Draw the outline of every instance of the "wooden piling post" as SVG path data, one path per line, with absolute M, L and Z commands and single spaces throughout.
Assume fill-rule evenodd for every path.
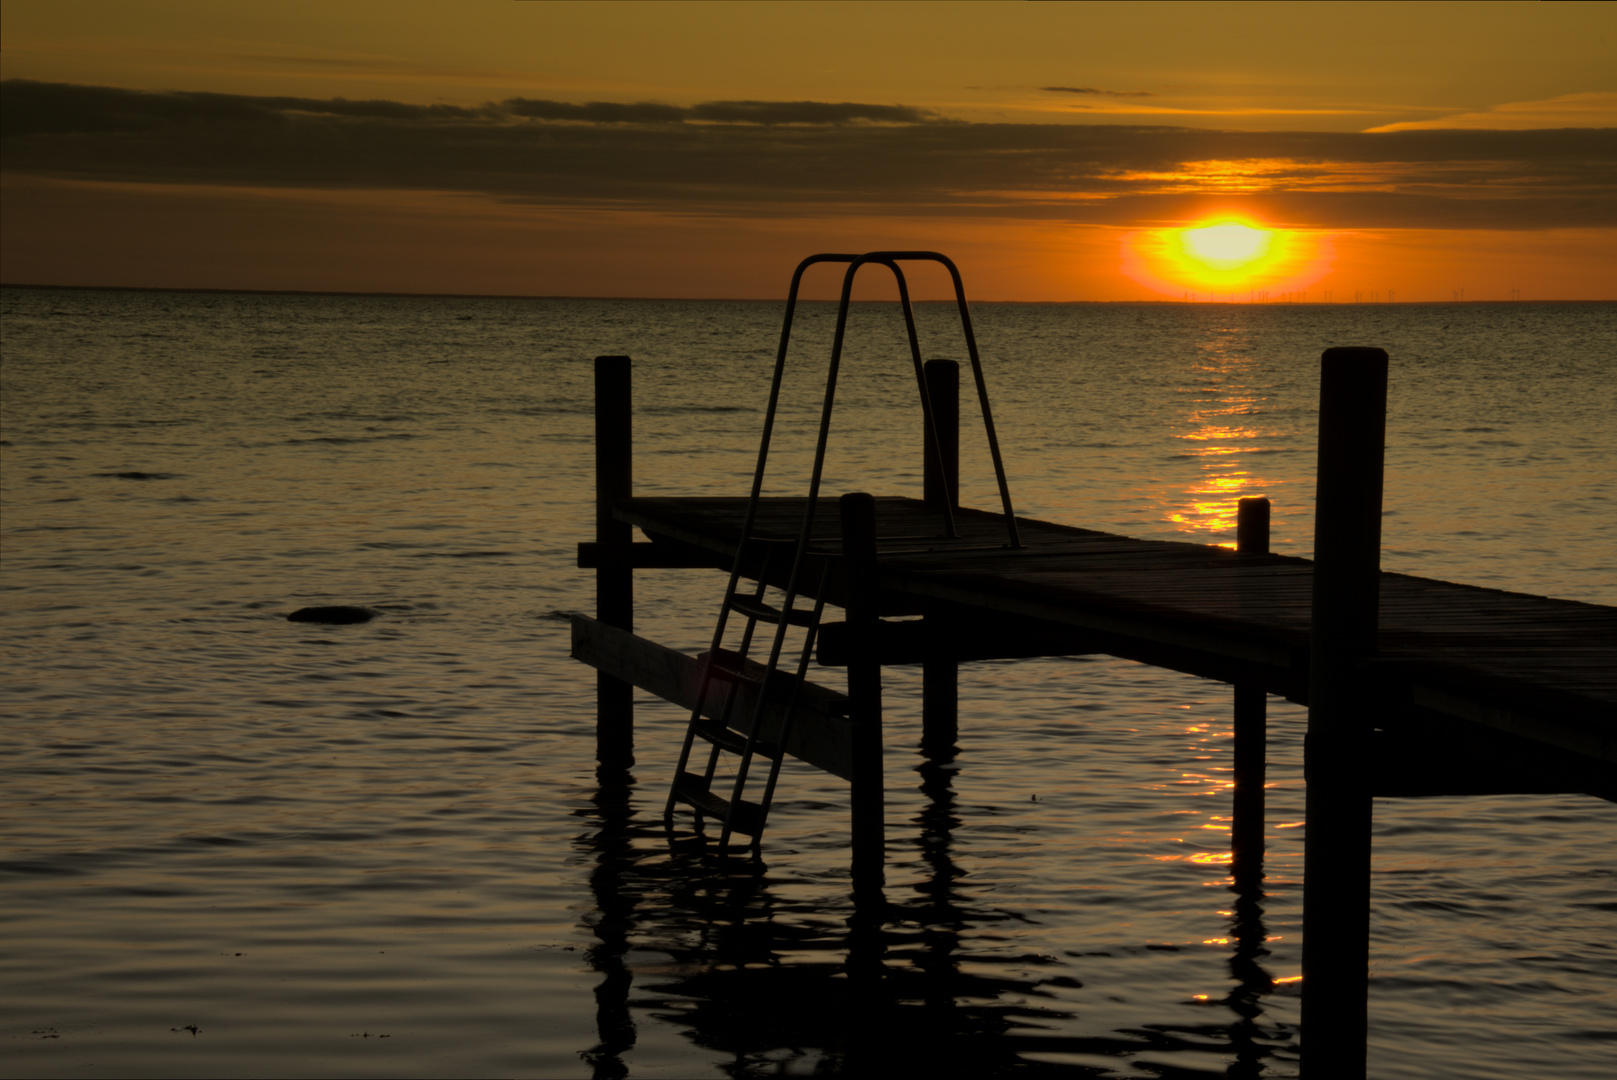
M 1237 552 L 1243 554 L 1270 554 L 1271 502 L 1266 498 L 1242 498 L 1237 501 Z
M 852 804 L 852 872 L 855 897 L 878 897 L 884 881 L 884 788 L 882 758 L 882 705 L 881 666 L 877 655 L 875 635 L 879 608 L 875 564 L 876 558 L 875 499 L 867 493 L 847 493 L 840 498 L 843 555 L 847 581 L 846 615 L 849 634 L 848 693 L 853 731 L 851 794 Z
M 632 541 L 632 526 L 612 517 L 612 502 L 632 495 L 631 363 L 629 356 L 600 356 L 595 359 L 596 540 L 599 544 L 628 546 Z M 599 762 L 627 767 L 633 763 L 633 685 L 599 672 L 597 676 L 597 754 Z M 601 622 L 626 630 L 633 630 L 633 572 L 625 560 L 618 564 L 597 567 L 597 617 Z
M 953 509 L 959 506 L 959 363 L 950 359 L 931 359 L 923 367 L 933 419 L 932 427 L 923 430 L 924 500 L 929 509 L 940 514 L 945 505 Z M 948 643 L 948 621 L 931 612 L 927 615 L 929 644 L 922 666 L 922 749 L 927 755 L 953 754 L 958 734 L 958 663 L 944 652 Z
M 1262 877 L 1262 862 L 1264 850 L 1266 759 L 1266 693 L 1260 685 L 1235 684 L 1233 696 L 1234 716 L 1232 839 L 1232 874 L 1238 888 L 1255 887 Z M 1237 507 L 1237 553 L 1242 554 L 1268 554 L 1271 505 L 1267 498 L 1241 498 Z
M 1372 801 L 1369 774 L 1370 710 L 1362 696 L 1362 661 L 1374 652 L 1378 617 L 1379 561 L 1388 362 L 1386 351 L 1373 348 L 1332 348 L 1322 356 L 1308 722 L 1305 746 L 1306 812 L 1302 1010 L 1302 1069 L 1309 1080 L 1365 1077 L 1366 1057 Z

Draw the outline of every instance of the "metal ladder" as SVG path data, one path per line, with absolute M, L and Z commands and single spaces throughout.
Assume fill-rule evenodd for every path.
M 896 280 L 925 423 L 940 475 L 945 471 L 907 284 L 899 261 L 926 261 L 941 264 L 950 274 L 1001 499 L 1009 548 L 1022 548 L 991 412 L 982 367 L 960 274 L 952 261 L 940 253 L 923 251 L 881 251 L 862 254 L 818 254 L 802 260 L 792 277 L 755 472 L 736 554 L 708 653 L 704 654 L 696 696 L 665 810 L 665 821 L 671 828 L 677 803 L 693 807 L 699 828 L 704 815 L 722 822 L 720 850 L 727 848 L 734 832 L 750 836 L 754 856 L 758 852 L 821 619 L 838 552 L 811 544 L 853 285 L 858 270 L 870 264 L 888 267 Z M 799 291 L 805 270 L 818 263 L 846 263 L 806 508 L 796 543 L 756 535 L 756 523 Z M 792 563 L 778 608 L 766 602 L 770 572 L 787 555 Z M 805 630 L 794 675 L 779 672 L 789 628 Z M 760 798 L 749 801 L 745 797 L 754 758 L 761 754 L 771 762 Z M 775 626 L 766 663 L 758 664 L 748 657 L 759 622 Z M 728 799 L 713 791 L 717 769 L 725 753 L 738 758 Z M 722 648 L 731 614 L 746 618 L 738 650 Z M 756 560 L 759 547 L 764 550 L 755 590 L 739 590 L 745 569 Z M 953 540 L 957 535 L 952 499 L 942 500 L 943 535 Z M 811 568 L 819 570 L 810 608 L 795 607 Z M 709 746 L 705 768 L 699 773 L 688 768 L 698 738 Z M 739 700 L 751 696 L 750 715 L 738 731 L 733 714 Z M 727 685 L 710 709 L 709 696 L 718 682 Z

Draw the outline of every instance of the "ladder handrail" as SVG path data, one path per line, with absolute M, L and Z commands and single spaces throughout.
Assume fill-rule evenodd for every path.
M 849 262 L 843 281 L 811 486 L 809 516 L 811 525 L 828 441 L 830 418 L 845 335 L 853 282 L 860 268 L 872 263 L 888 267 L 894 273 L 917 375 L 925 420 L 938 446 L 929 392 L 925 383 L 907 281 L 898 261 L 929 261 L 941 264 L 950 274 L 977 393 L 1011 547 L 1022 547 L 986 386 L 986 381 L 961 276 L 953 260 L 939 252 L 918 251 L 879 251 L 856 255 L 826 253 L 807 257 L 797 266 L 792 279 L 754 481 L 745 518 L 743 537 L 750 535 L 767 465 L 767 457 L 801 280 L 808 267 L 821 262 Z M 953 535 L 952 506 L 946 520 Z M 806 544 L 809 537 L 805 530 L 801 543 Z
M 991 411 L 986 383 L 961 276 L 953 261 L 939 252 L 916 252 L 907 256 L 918 259 L 924 258 L 939 262 L 948 269 L 955 288 L 957 305 L 972 367 L 987 439 L 1010 538 L 1010 546 L 1014 549 L 1022 548 L 997 434 Z
M 731 599 L 740 580 L 759 505 L 795 314 L 802 277 L 810 266 L 823 262 L 851 262 L 859 257 L 851 254 L 824 253 L 804 258 L 794 270 L 789 290 L 755 471 L 736 552 L 721 608 L 706 657 L 699 673 L 693 721 L 699 714 L 712 681 L 712 668 L 720 653 L 731 607 Z M 692 746 L 692 737 L 688 731 L 675 773 L 685 769 Z M 671 791 L 664 814 L 672 814 L 675 798 Z M 794 558 L 793 575 L 794 581 L 798 561 Z
M 788 627 L 787 616 L 798 594 L 801 570 L 810 545 L 827 448 L 853 285 L 859 269 L 868 264 L 884 265 L 893 272 L 897 283 L 926 423 L 932 429 L 933 445 L 941 450 L 924 373 L 907 282 L 898 260 L 923 260 L 940 262 L 950 270 L 974 372 L 1012 547 L 1021 547 L 987 397 L 986 385 L 958 270 L 947 256 L 933 252 L 873 252 L 854 257 L 827 254 L 805 258 L 794 273 L 760 455 L 731 584 L 741 570 L 742 550 L 749 539 L 767 463 L 767 449 L 784 368 L 792 317 L 803 271 L 816 262 L 847 261 L 829 367 L 807 503 L 788 581 L 781 604 L 782 620 L 777 624 L 766 667 L 769 672 L 777 670 Z M 745 755 L 738 768 L 735 788 L 738 798 L 750 763 Z M 764 708 L 764 694 L 760 694 L 751 729 L 754 733 L 760 728 Z M 952 507 L 945 507 L 947 534 L 955 536 Z M 789 732 L 792 710 L 788 707 L 780 737 L 782 743 Z M 772 793 L 778 770 L 778 761 L 772 770 L 766 791 Z M 816 620 L 823 603 L 824 581 L 815 605 Z M 718 632 L 722 634 L 729 602 L 727 597 Z M 721 838 L 721 847 L 729 838 L 728 824 Z M 807 637 L 811 647 L 814 635 L 812 628 Z
M 945 254 L 925 251 L 877 251 L 851 258 L 844 276 L 807 504 L 784 604 L 788 609 L 795 596 L 799 566 L 810 542 L 827 448 L 853 283 L 860 268 L 868 264 L 884 265 L 894 273 L 912 342 L 924 408 L 930 420 L 930 400 L 920 366 L 918 344 L 914 344 L 913 315 L 904 274 L 897 261 L 935 261 L 949 268 L 961 317 L 1001 497 L 1011 548 L 1021 548 L 1020 540 L 987 395 L 986 384 L 958 269 Z M 813 261 L 843 261 L 847 256 L 825 255 L 806 258 L 794 275 L 792 300 L 802 272 Z M 765 456 L 762 452 L 747 516 L 751 520 L 761 487 Z M 777 386 L 785 364 L 785 334 L 777 361 Z M 942 447 L 934 429 L 934 445 Z M 772 391 L 771 408 L 776 404 L 776 395 Z M 766 431 L 773 419 L 766 417 Z
M 1022 548 L 962 278 L 952 259 L 933 251 L 876 251 L 862 254 L 824 253 L 806 257 L 795 268 L 790 285 L 755 471 L 729 580 L 709 650 L 699 676 L 696 700 L 676 771 L 676 782 L 684 774 L 731 613 L 756 523 L 802 279 L 808 267 L 825 262 L 846 263 L 807 502 L 768 657 L 738 768 L 720 842 L 721 850 L 728 843 L 763 720 L 772 675 L 778 667 L 812 534 L 825 460 L 854 280 L 864 265 L 885 265 L 895 276 L 925 424 L 941 476 L 947 472 L 924 368 L 906 276 L 898 264 L 902 261 L 929 261 L 943 265 L 950 274 L 1006 523 L 1010 549 Z M 760 811 L 767 816 L 798 695 L 794 689 L 785 708 Z M 822 572 L 795 686 L 802 683 L 823 608 L 830 564 Z M 956 538 L 953 499 L 944 500 L 945 535 Z M 744 662 L 751 641 L 756 615 L 751 615 L 739 656 Z M 757 588 L 760 599 L 766 589 L 767 561 Z M 756 853 L 762 833 L 762 817 L 752 840 Z M 671 790 L 665 814 L 671 816 L 677 792 Z M 710 784 L 716 749 L 706 772 Z

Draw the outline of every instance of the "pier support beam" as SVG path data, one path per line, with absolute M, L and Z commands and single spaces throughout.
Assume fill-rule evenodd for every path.
M 1372 802 L 1369 767 L 1372 718 L 1363 693 L 1362 661 L 1375 651 L 1378 616 L 1379 560 L 1388 358 L 1382 349 L 1333 347 L 1322 356 L 1308 724 L 1305 747 L 1306 809 L 1302 1015 L 1302 1070 L 1307 1080 L 1360 1080 L 1366 1075 L 1366 1056 Z
M 932 429 L 923 430 L 924 499 L 929 509 L 940 513 L 944 506 L 959 507 L 959 364 L 953 360 L 931 359 L 923 367 L 933 419 Z M 943 655 L 944 642 L 940 633 L 936 641 L 929 642 L 922 668 L 922 751 L 929 756 L 947 754 L 952 757 L 958 734 L 958 662 Z M 941 630 L 944 619 L 929 619 L 935 629 Z
M 594 363 L 595 395 L 594 431 L 596 454 L 596 543 L 603 545 L 620 545 L 626 549 L 632 540 L 633 527 L 612 517 L 612 502 L 631 497 L 632 483 L 631 363 L 630 356 L 598 356 Z M 597 757 L 602 764 L 627 767 L 633 764 L 634 717 L 632 684 L 598 672 L 597 677 Z M 596 568 L 597 617 L 601 622 L 628 631 L 633 631 L 633 572 L 627 561 L 619 560 Z
M 855 898 L 879 900 L 884 882 L 884 789 L 882 751 L 882 700 L 881 665 L 874 643 L 879 614 L 879 591 L 875 573 L 876 559 L 875 499 L 867 493 L 849 493 L 840 498 L 844 564 L 847 576 L 847 620 L 851 641 L 848 675 L 849 716 L 852 723 L 852 875 Z
M 1234 718 L 1232 836 L 1232 872 L 1237 889 L 1256 888 L 1263 877 L 1262 866 L 1265 842 L 1266 724 L 1266 693 L 1260 685 L 1236 684 L 1234 688 Z M 1269 554 L 1271 503 L 1267 498 L 1241 498 L 1237 505 L 1237 553 L 1249 555 Z

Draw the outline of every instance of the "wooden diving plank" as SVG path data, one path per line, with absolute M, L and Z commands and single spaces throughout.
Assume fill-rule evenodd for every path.
M 684 708 L 693 709 L 700 680 L 702 660 L 583 615 L 572 612 L 572 656 L 606 674 L 629 683 Z M 784 751 L 789 755 L 846 780 L 852 777 L 852 723 L 847 717 L 848 697 L 812 683 L 803 683 Z M 747 735 L 764 668 L 749 661 L 743 673 L 751 676 L 750 681 L 713 681 L 703 716 L 717 720 L 724 693 L 731 690 L 738 696 L 730 711 L 730 726 Z M 777 671 L 774 690 L 764 712 L 762 736 L 772 742 L 783 718 L 785 693 L 796 677 Z

